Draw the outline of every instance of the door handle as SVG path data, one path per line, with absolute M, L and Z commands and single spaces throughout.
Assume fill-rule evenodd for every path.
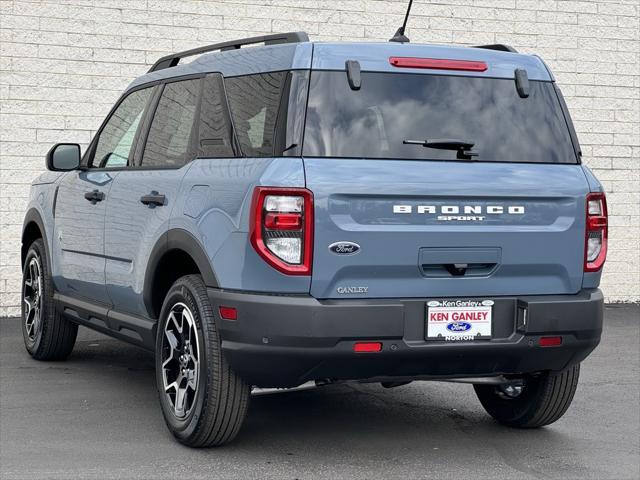
M 164 194 L 160 194 L 154 190 L 150 194 L 144 195 L 140 198 L 141 203 L 155 209 L 155 206 L 162 206 L 166 204 L 166 197 Z
M 105 196 L 104 192 L 102 192 L 96 189 L 90 192 L 85 192 L 84 194 L 84 198 L 89 201 L 94 205 L 98 202 L 103 201 Z

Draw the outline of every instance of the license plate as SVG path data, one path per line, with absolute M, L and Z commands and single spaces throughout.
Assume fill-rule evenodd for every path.
M 492 338 L 492 310 L 494 302 L 490 300 L 433 300 L 426 303 L 426 340 L 453 341 L 470 341 Z

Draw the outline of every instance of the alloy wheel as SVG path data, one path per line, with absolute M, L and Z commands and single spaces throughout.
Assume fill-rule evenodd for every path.
M 192 311 L 183 303 L 176 303 L 170 310 L 164 329 L 162 340 L 162 372 L 164 392 L 175 416 L 180 419 L 184 418 L 189 415 L 195 403 L 199 379 L 199 372 L 200 348 L 195 320 Z
M 43 285 L 42 270 L 39 257 L 35 256 L 29 261 L 24 277 L 23 300 L 25 307 L 24 315 L 25 329 L 29 340 L 34 341 L 40 332 L 42 324 L 41 318 L 42 312 L 42 301 Z

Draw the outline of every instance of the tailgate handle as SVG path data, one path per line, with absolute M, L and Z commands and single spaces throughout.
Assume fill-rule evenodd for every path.
M 427 277 L 441 277 L 486 276 L 494 272 L 500 263 L 501 257 L 501 248 L 497 247 L 481 247 L 477 248 L 463 247 L 453 248 L 424 248 L 420 249 L 419 260 L 419 266 L 423 275 Z

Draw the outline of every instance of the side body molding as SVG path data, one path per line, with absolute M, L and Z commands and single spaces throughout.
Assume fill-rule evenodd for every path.
M 176 250 L 183 251 L 191 257 L 197 266 L 207 287 L 218 288 L 218 281 L 204 248 L 201 244 L 192 234 L 185 230 L 181 229 L 172 229 L 164 233 L 158 240 L 151 252 L 147 265 L 143 290 L 143 298 L 145 306 L 150 318 L 153 318 L 153 301 L 154 277 L 159 264 L 167 253 Z

